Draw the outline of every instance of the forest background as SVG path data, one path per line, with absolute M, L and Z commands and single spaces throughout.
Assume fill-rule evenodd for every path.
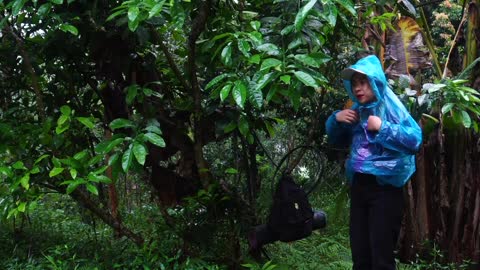
M 47 0 L 0 1 L 0 269 L 351 269 L 348 235 L 348 195 L 342 165 L 347 149 L 335 149 L 326 144 L 324 121 L 333 111 L 349 104 L 338 73 L 365 51 L 374 52 L 382 61 L 391 86 L 423 128 L 424 143 L 417 157 L 417 172 L 405 188 L 406 207 L 398 251 L 402 269 L 477 269 L 480 260 L 479 87 L 478 51 L 479 1 L 447 1 L 251 0 Z M 289 151 L 304 144 L 316 150 L 296 151 L 284 164 L 305 188 L 319 183 L 309 197 L 314 208 L 327 211 L 328 226 L 297 242 L 267 244 L 264 259 L 256 262 L 250 255 L 246 235 L 253 226 L 265 223 L 277 179 L 276 166 Z

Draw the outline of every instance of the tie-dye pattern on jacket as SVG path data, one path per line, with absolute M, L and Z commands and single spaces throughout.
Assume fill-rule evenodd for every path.
M 397 97 L 389 87 L 379 59 L 372 55 L 361 59 L 355 64 L 349 67 L 367 75 L 370 85 L 376 97 L 376 101 L 365 104 L 360 104 L 352 92 L 351 80 L 344 80 L 344 85 L 354 104 L 351 109 L 357 111 L 359 116 L 359 122 L 352 124 L 341 123 L 337 122 L 335 116 L 338 111 L 334 112 L 327 121 L 326 128 L 329 142 L 339 145 L 350 145 L 350 155 L 345 164 L 346 168 L 347 178 L 351 181 L 355 172 L 372 174 L 377 176 L 377 181 L 381 184 L 389 184 L 399 187 L 403 186 L 415 171 L 415 154 L 421 145 L 422 133 L 420 128 Z M 370 115 L 381 117 L 382 125 L 378 132 L 366 131 L 367 120 Z

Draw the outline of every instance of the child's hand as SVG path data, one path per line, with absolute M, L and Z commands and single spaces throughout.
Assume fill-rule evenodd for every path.
M 341 111 L 336 114 L 336 119 L 339 123 L 340 122 L 351 124 L 358 122 L 359 116 L 358 118 L 358 113 L 355 111 L 350 109 L 346 109 Z
M 370 131 L 379 131 L 382 123 L 382 121 L 379 117 L 370 115 L 367 121 L 367 130 Z

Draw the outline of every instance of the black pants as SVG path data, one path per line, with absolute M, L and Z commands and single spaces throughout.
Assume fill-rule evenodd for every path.
M 350 238 L 353 263 L 353 270 L 396 270 L 394 253 L 401 225 L 403 206 L 403 189 L 388 185 L 379 185 L 373 175 L 356 173 L 354 177 L 350 191 L 351 195 L 350 222 Z

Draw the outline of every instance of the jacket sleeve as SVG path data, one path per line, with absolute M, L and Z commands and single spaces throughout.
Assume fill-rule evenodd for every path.
M 328 143 L 338 146 L 345 147 L 350 145 L 352 137 L 352 130 L 350 125 L 343 123 L 339 123 L 336 119 L 336 115 L 340 110 L 336 110 L 327 120 L 326 125 L 326 131 L 328 138 Z
M 410 115 L 401 124 L 397 124 L 386 121 L 382 121 L 381 127 L 378 133 L 373 134 L 369 132 L 368 137 L 367 135 L 369 141 L 381 144 L 383 147 L 400 152 L 407 154 L 415 154 L 418 150 L 422 142 L 422 131 L 418 125 Z

